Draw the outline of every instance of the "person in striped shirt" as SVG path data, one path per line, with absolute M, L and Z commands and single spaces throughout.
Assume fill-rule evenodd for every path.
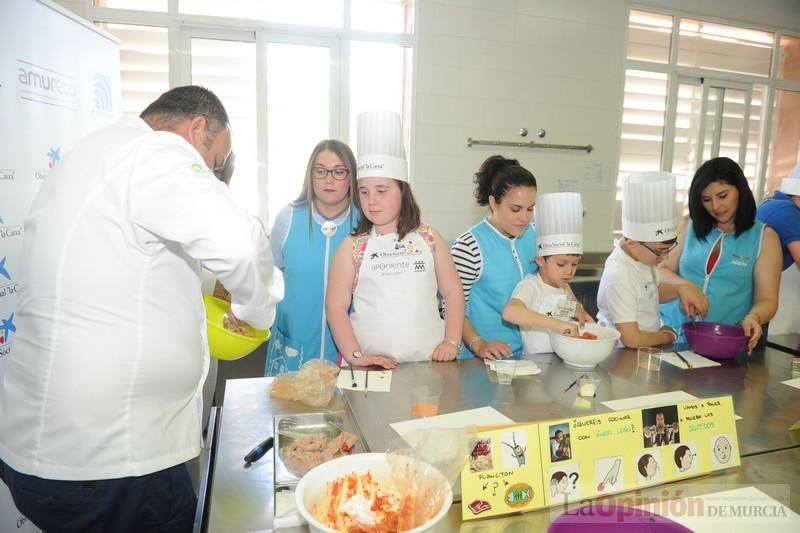
M 502 320 L 502 310 L 519 281 L 538 270 L 535 260 L 536 252 L 535 228 L 531 222 L 537 195 L 536 177 L 516 160 L 494 155 L 485 160 L 474 177 L 475 187 L 474 195 L 478 204 L 489 208 L 489 215 L 457 238 L 450 249 L 461 280 L 466 302 L 466 313 L 462 336 L 463 345 L 459 358 L 465 358 L 473 355 L 486 359 L 496 359 L 521 355 L 523 349 L 519 327 Z

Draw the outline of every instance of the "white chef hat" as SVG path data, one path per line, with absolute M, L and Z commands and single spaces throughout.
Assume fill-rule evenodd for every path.
M 780 192 L 789 195 L 800 195 L 800 164 L 797 164 L 791 173 L 781 181 Z
M 408 182 L 408 174 L 406 156 L 404 146 L 400 115 L 392 111 L 368 111 L 358 114 L 358 143 L 357 178 L 376 177 L 391 178 L 401 181 Z
M 676 179 L 673 174 L 666 172 L 642 172 L 629 175 L 623 178 L 622 189 L 622 230 L 623 236 L 629 239 L 645 242 L 658 242 L 670 240 L 677 237 L 678 229 L 678 220 L 676 214 Z
M 562 254 L 582 254 L 582 233 L 583 211 L 580 193 L 575 192 L 559 192 L 540 195 L 537 200 L 535 215 L 537 250 L 537 256 L 548 256 Z

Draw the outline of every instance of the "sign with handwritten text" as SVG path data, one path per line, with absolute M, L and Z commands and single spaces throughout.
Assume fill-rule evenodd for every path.
M 471 455 L 462 472 L 462 518 L 466 520 L 532 510 L 573 501 L 588 499 L 699 475 L 740 465 L 739 451 L 732 400 L 730 395 L 631 410 L 602 413 L 567 419 L 516 425 L 482 431 L 471 444 Z

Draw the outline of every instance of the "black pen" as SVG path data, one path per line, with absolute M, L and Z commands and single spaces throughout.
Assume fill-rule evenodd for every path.
M 258 460 L 262 457 L 273 447 L 274 439 L 273 437 L 269 437 L 254 448 L 244 457 L 245 467 L 249 467 L 252 463 Z
M 692 366 L 679 352 L 675 351 L 676 352 L 673 352 L 680 360 L 686 364 L 687 368 L 693 368 Z
M 565 388 L 563 392 L 565 393 L 568 391 L 577 384 L 577 380 L 575 381 L 574 381 L 566 388 Z

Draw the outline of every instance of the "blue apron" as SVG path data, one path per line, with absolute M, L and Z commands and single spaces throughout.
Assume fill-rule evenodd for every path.
M 291 223 L 283 247 L 285 297 L 277 306 L 276 318 L 272 328 L 266 356 L 265 375 L 272 376 L 288 371 L 295 371 L 305 362 L 314 359 L 325 359 L 338 363 L 338 352 L 328 326 L 324 310 L 328 271 L 336 250 L 358 221 L 358 213 L 353 211 L 352 216 L 346 216 L 333 235 L 326 237 L 322 232 L 322 225 L 312 218 L 309 228 L 309 206 L 301 205 L 293 208 Z
M 529 225 L 521 236 L 516 238 L 505 237 L 485 219 L 468 230 L 473 234 L 480 249 L 482 260 L 482 270 L 480 276 L 472 286 L 466 308 L 466 316 L 480 336 L 487 341 L 494 339 L 510 344 L 515 357 L 521 355 L 523 348 L 519 327 L 502 319 L 502 312 L 517 284 L 527 275 L 539 271 L 535 261 L 536 251 L 536 239 L 534 226 Z M 459 358 L 467 358 L 473 355 L 467 346 L 463 346 Z
M 701 289 L 709 300 L 709 310 L 706 320 L 733 324 L 742 320 L 752 307 L 754 292 L 754 283 L 753 276 L 755 264 L 760 253 L 764 224 L 756 219 L 754 226 L 737 237 L 732 233 L 724 233 L 715 227 L 703 241 L 696 238 L 691 221 L 687 227 L 684 247 L 680 257 L 678 275 L 691 282 Z M 681 325 L 689 320 L 682 311 L 679 298 L 660 306 L 660 312 L 663 322 L 674 329 L 679 333 L 678 343 L 686 343 Z M 708 259 L 718 240 L 720 240 L 720 255 L 711 273 L 706 276 L 706 266 Z

